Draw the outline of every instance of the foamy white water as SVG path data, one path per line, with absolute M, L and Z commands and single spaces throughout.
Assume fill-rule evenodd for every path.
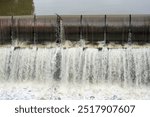
M 126 49 L 110 49 L 104 48 L 101 50 L 89 48 L 84 50 L 83 48 L 72 48 L 68 49 L 58 48 L 26 48 L 22 49 L 8 48 L 0 48 L 0 87 L 0 99 L 150 99 L 149 80 L 150 82 L 150 48 L 144 48 L 134 49 L 130 48 Z
M 69 85 L 63 84 L 55 84 L 57 83 L 50 84 L 38 82 L 26 82 L 22 83 L 4 83 L 0 85 L 0 100 L 20 100 L 18 99 L 25 100 L 37 99 L 40 100 L 60 100 L 75 99 L 79 100 L 82 99 L 91 100 L 95 99 L 112 100 L 135 100 L 144 99 L 149 100 L 150 98 L 150 88 L 142 86 L 143 87 L 121 87 L 117 85 L 108 84 L 104 83 L 99 85 L 83 85 L 67 84 Z

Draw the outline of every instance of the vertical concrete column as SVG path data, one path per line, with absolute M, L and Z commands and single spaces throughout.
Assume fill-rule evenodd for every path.
M 81 14 L 80 19 L 80 40 L 83 39 L 83 16 Z
M 131 24 L 132 20 L 131 13 L 129 16 L 129 29 L 128 40 L 128 44 L 131 44 L 132 42 L 132 29 L 130 28 L 132 28 Z
M 148 26 L 148 35 L 147 42 L 150 42 L 150 23 Z
M 107 16 L 105 14 L 104 19 L 104 24 L 105 22 L 104 27 L 104 44 L 106 44 L 107 38 L 107 33 L 106 35 L 107 31 Z
M 36 44 L 36 40 L 37 42 L 36 37 L 36 15 L 34 15 L 33 24 L 33 38 L 34 44 Z
M 11 16 L 11 44 L 13 44 L 14 36 L 14 16 Z
M 57 14 L 56 13 L 57 17 L 57 21 L 56 32 L 56 43 L 61 43 L 62 39 L 62 32 L 63 34 L 62 29 L 62 24 L 63 22 L 61 17 Z

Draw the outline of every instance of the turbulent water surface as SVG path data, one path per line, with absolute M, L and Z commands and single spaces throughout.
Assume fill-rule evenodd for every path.
M 148 48 L 134 49 L 130 48 L 126 49 L 110 49 L 104 48 L 101 50 L 89 48 L 85 49 L 81 48 L 72 48 L 68 49 L 58 48 L 35 48 L 37 47 L 29 48 L 20 48 L 20 49 L 11 47 L 13 48 L 0 48 L 0 81 L 1 79 L 0 87 L 0 99 L 150 99 L 149 83 L 150 79 L 150 49 Z

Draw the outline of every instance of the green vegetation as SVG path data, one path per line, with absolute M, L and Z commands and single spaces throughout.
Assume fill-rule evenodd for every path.
M 0 16 L 4 16 L 17 15 L 32 15 L 34 12 L 34 7 L 33 0 L 0 0 Z

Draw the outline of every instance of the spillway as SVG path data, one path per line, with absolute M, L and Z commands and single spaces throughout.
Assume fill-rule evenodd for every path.
M 3 44 L 11 44 L 14 40 L 21 41 L 25 41 L 29 44 L 44 44 L 48 42 L 55 42 L 59 43 L 65 41 L 63 40 L 78 41 L 82 39 L 89 42 L 90 43 L 94 43 L 98 41 L 105 41 L 106 43 L 113 42 L 126 43 L 129 41 L 143 43 L 149 43 L 150 41 L 150 15 L 60 15 L 62 16 L 56 15 L 52 15 L 48 16 L 1 16 L 0 19 L 0 43 Z
M 55 14 L 57 15 L 41 16 L 0 16 L 0 91 L 0 99 L 150 99 L 150 31 L 150 15 L 61 15 Z

